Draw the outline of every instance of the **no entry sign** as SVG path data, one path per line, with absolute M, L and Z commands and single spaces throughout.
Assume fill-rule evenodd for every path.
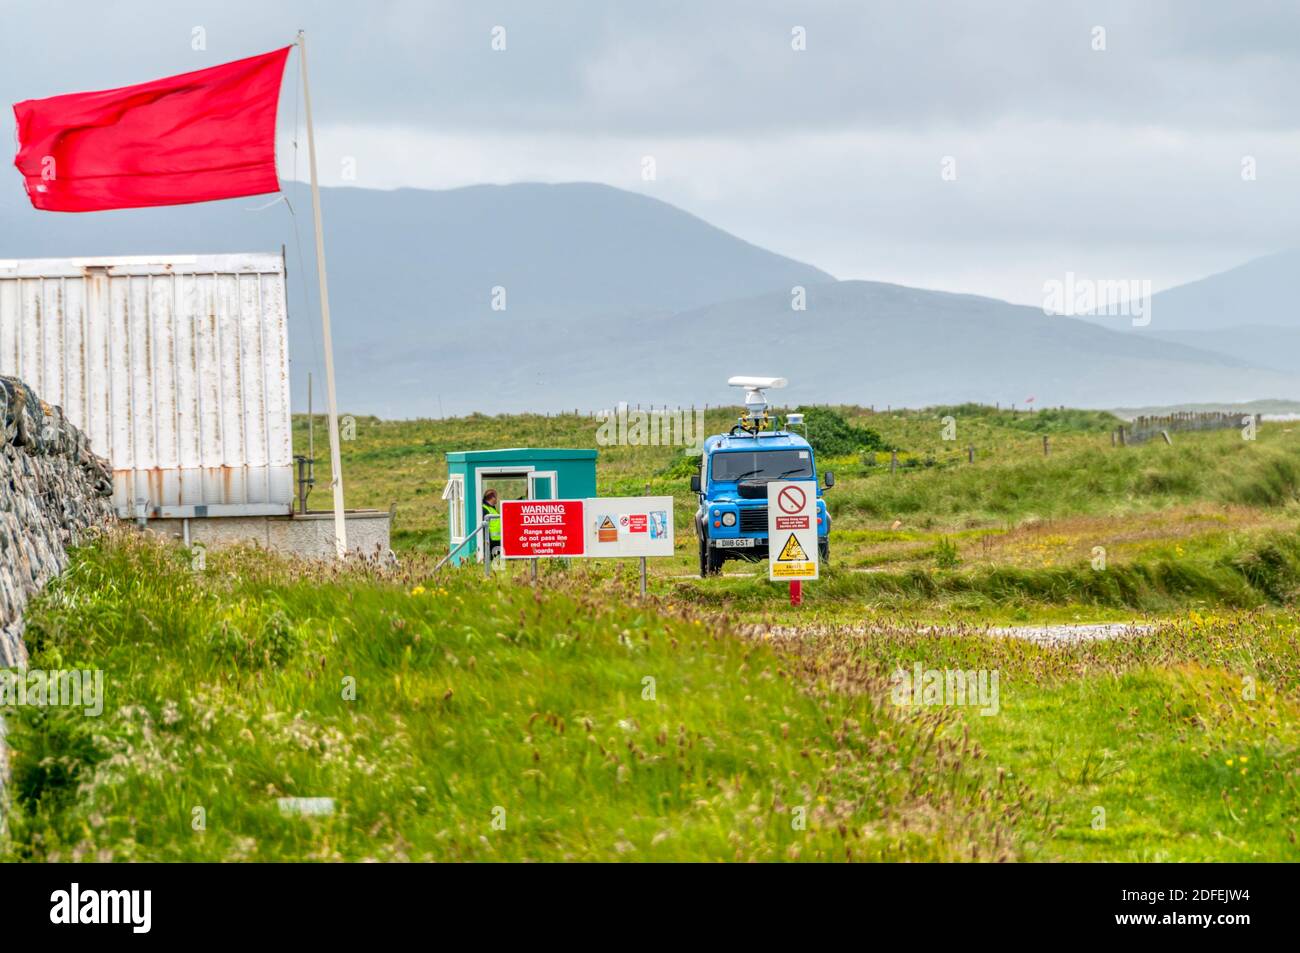
M 818 579 L 817 486 L 813 481 L 773 481 L 768 483 L 768 530 L 769 578 L 775 581 L 813 580 Z
M 527 500 L 523 501 L 502 501 L 501 506 L 501 531 L 502 555 L 507 558 L 517 558 L 583 556 L 585 551 L 584 504 L 582 500 Z

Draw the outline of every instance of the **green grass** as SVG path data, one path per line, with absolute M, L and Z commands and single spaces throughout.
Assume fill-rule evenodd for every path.
M 595 446 L 596 421 L 581 414 L 390 422 L 361 417 L 343 451 L 349 506 L 398 507 L 394 536 L 401 568 L 311 566 L 248 550 L 211 552 L 201 573 L 179 547 L 120 534 L 84 547 L 26 613 L 33 669 L 102 669 L 108 698 L 102 717 L 28 705 L 6 709 L 12 772 L 4 860 L 1281 860 L 1295 858 L 1300 806 L 1300 643 L 1293 615 L 1300 587 L 1300 441 L 1287 425 L 1263 425 L 1255 442 L 1231 432 L 1174 435 L 1173 446 L 1110 447 L 1114 417 L 1094 411 L 1013 412 L 967 405 L 907 412 L 842 407 L 830 435 L 898 449 L 899 469 L 870 447 L 818 461 L 840 478 L 827 497 L 834 520 L 831 563 L 795 609 L 762 566 L 728 562 L 724 578 L 694 579 L 692 460 L 675 447 L 601 447 L 597 482 L 601 495 L 674 494 L 678 555 L 651 563 L 650 598 L 638 598 L 632 561 L 549 562 L 536 589 L 520 564 L 485 581 L 476 569 L 428 574 L 446 548 L 445 451 L 507 446 Z M 890 698 L 895 669 L 997 671 L 1002 695 L 995 717 L 962 705 L 899 707 Z M 1056 647 L 988 635 L 987 624 L 1104 621 L 1154 622 L 1159 628 L 1137 637 Z M 279 797 L 334 797 L 329 817 L 283 816 Z M 710 410 L 707 432 L 726 430 L 736 410 Z M 305 450 L 306 420 L 297 420 L 294 444 Z
M 14 802 L 4 856 L 32 860 L 517 860 L 1282 859 L 1293 854 L 1300 800 L 1297 623 L 1282 615 L 1197 616 L 1143 639 L 1054 648 L 917 625 L 811 629 L 792 639 L 741 635 L 735 618 L 637 600 L 624 580 L 583 568 L 544 573 L 541 589 L 459 570 L 438 576 L 305 566 L 244 550 L 211 554 L 207 570 L 195 574 L 180 547 L 123 536 L 87 547 L 28 612 L 32 668 L 103 668 L 108 701 L 101 719 L 60 708 L 10 708 Z M 996 670 L 1003 681 L 997 717 L 958 707 L 899 708 L 890 702 L 892 670 L 920 662 L 927 667 Z M 333 797 L 337 813 L 325 818 L 281 816 L 279 797 Z M 1105 829 L 1091 826 L 1098 806 L 1106 810 Z
M 1241 508 L 1296 522 L 1300 508 L 1300 439 L 1286 425 L 1262 424 L 1257 441 L 1244 441 L 1236 431 L 1176 435 L 1173 447 L 1160 442 L 1125 448 L 1111 447 L 1109 434 L 1118 421 L 1105 412 L 1045 409 L 1029 415 L 972 404 L 915 411 L 875 412 L 850 406 L 834 409 L 855 432 L 874 432 L 884 445 L 899 448 L 900 469 L 891 473 L 888 452 L 865 452 L 818 459 L 821 470 L 835 470 L 838 484 L 826 496 L 833 519 L 833 556 L 838 566 L 862 568 L 933 561 L 941 537 L 953 538 L 962 546 L 961 565 L 969 570 L 1000 561 L 998 552 L 970 552 L 966 534 L 1007 534 L 1025 526 L 1089 517 L 1113 521 L 1090 544 L 1112 548 L 1112 536 L 1123 536 L 1136 522 L 1180 508 L 1199 507 L 1202 515 L 1234 519 Z M 356 418 L 355 439 L 342 442 L 347 504 L 385 509 L 396 504 L 392 544 L 400 552 L 440 555 L 447 551 L 446 505 L 440 497 L 446 478 L 445 452 L 508 446 L 596 447 L 597 419 L 574 414 L 546 417 L 531 415 L 400 421 Z M 602 495 L 673 495 L 678 542 L 676 558 L 652 561 L 651 573 L 662 578 L 693 572 L 696 565 L 691 517 L 697 502 L 688 485 L 696 462 L 679 447 L 599 447 L 598 492 Z M 714 408 L 707 413 L 706 433 L 726 431 L 739 408 Z M 324 429 L 317 426 L 318 485 L 325 488 L 329 478 Z M 295 419 L 295 449 L 306 452 L 307 420 Z M 924 534 L 929 547 L 913 553 L 915 534 Z M 329 504 L 323 488 L 312 495 L 318 506 Z M 1042 436 L 1048 435 L 1052 453 L 1043 456 Z M 975 447 L 975 464 L 968 463 L 967 447 Z M 955 434 L 943 423 L 952 417 Z
M 796 677 L 774 650 L 733 638 L 717 624 L 632 600 L 610 580 L 556 578 L 544 597 L 529 588 L 452 571 L 420 591 L 413 581 L 289 565 L 248 552 L 216 554 L 198 575 L 179 548 L 124 538 L 90 547 L 29 612 L 33 668 L 103 668 L 109 705 L 98 720 L 64 709 L 21 707 L 9 712 L 15 799 L 7 854 L 16 859 L 212 860 L 391 859 L 953 859 L 997 856 L 1009 841 L 1002 804 L 988 802 L 941 743 L 952 717 L 939 710 L 917 725 L 892 718 L 871 695 L 820 691 Z M 277 797 L 335 797 L 338 813 L 328 818 L 281 817 Z M 933 777 L 948 777 L 941 799 L 922 790 Z M 194 830 L 195 808 L 203 810 L 205 830 Z M 354 678 L 355 701 L 343 696 Z
M 1153 444 L 1117 449 L 1098 441 L 1063 448 L 1049 455 L 1026 453 L 965 465 L 892 473 L 879 466 L 869 476 L 831 492 L 835 518 L 851 518 L 855 515 L 876 519 L 921 517 L 931 523 L 947 519 L 1000 521 L 1104 513 L 1130 513 L 1148 511 L 1194 500 L 1263 507 L 1294 503 L 1300 494 L 1300 441 L 1279 433 L 1269 440 L 1245 441 L 1234 431 L 1181 436 L 1175 447 Z
M 1295 772 L 1287 767 L 1300 755 L 1295 706 L 1271 699 L 1249 703 L 1241 699 L 1241 681 L 1219 670 L 1185 666 L 1169 670 L 1143 670 L 1113 679 L 1092 679 L 1057 688 L 1025 690 L 1006 717 L 982 719 L 971 731 L 990 757 L 1052 802 L 1057 823 L 1050 840 L 1026 837 L 1027 859 L 1169 861 L 1245 861 L 1294 859 L 1300 820 L 1296 807 L 1300 792 Z
M 1000 673 L 1000 709 L 985 717 L 972 708 L 962 708 L 963 727 L 981 751 L 981 769 L 991 784 L 1022 783 L 1049 809 L 1028 815 L 1017 828 L 1019 855 L 1028 860 L 1201 861 L 1287 860 L 1296 857 L 1300 822 L 1300 632 L 1291 616 L 1257 614 L 1208 617 L 1195 613 L 1146 637 L 1045 648 L 1017 640 L 960 633 L 941 635 L 920 625 L 887 625 L 867 631 L 828 630 L 790 644 L 808 666 L 826 672 L 850 670 L 872 675 L 903 668 L 984 669 Z
M 1141 559 L 1094 568 L 1088 561 L 1048 568 L 988 565 L 965 569 L 956 564 L 956 544 L 939 536 L 937 546 L 922 549 L 928 565 L 896 571 L 849 572 L 829 567 L 818 582 L 805 588 L 804 605 L 796 610 L 783 605 L 784 586 L 767 581 L 766 572 L 739 578 L 678 580 L 671 585 L 674 598 L 693 605 L 780 618 L 850 619 L 900 610 L 914 616 L 946 614 L 969 617 L 1030 620 L 1029 610 L 1066 607 L 1075 610 L 1126 610 L 1143 615 L 1175 614 L 1190 606 L 1244 608 L 1291 606 L 1300 588 L 1300 535 L 1293 529 L 1252 534 L 1222 534 L 1184 547 L 1164 544 L 1150 548 Z

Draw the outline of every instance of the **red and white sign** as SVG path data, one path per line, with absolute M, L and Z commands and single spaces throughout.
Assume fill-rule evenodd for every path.
M 817 487 L 814 481 L 772 481 L 767 484 L 768 496 L 768 519 L 769 579 L 776 581 L 791 581 L 814 580 L 818 578 L 819 558 L 817 519 Z
M 582 500 L 521 500 L 501 502 L 501 531 L 502 555 L 507 558 L 562 557 L 582 557 L 585 553 L 584 504 Z
M 585 556 L 589 558 L 617 558 L 673 556 L 673 497 L 624 497 L 620 498 L 590 498 L 585 501 L 587 535 Z

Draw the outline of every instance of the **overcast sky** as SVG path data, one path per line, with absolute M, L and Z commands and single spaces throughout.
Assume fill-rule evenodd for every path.
M 659 197 L 757 244 L 819 266 L 842 278 L 870 278 L 1042 304 L 1042 284 L 1072 271 L 1083 277 L 1151 280 L 1157 290 L 1296 244 L 1300 205 L 1300 2 L 1071 2 L 706 2 L 409 2 L 405 0 L 86 2 L 0 0 L 0 91 L 10 102 L 82 89 L 108 88 L 211 65 L 286 45 L 299 27 L 307 28 L 322 177 L 326 185 L 444 188 L 484 182 L 597 181 Z M 300 98 L 294 56 L 286 76 L 279 127 L 288 143 Z M 279 153 L 282 177 L 294 177 L 293 152 L 286 144 Z M 495 27 L 504 27 L 505 50 L 493 50 Z M 792 49 L 795 28 L 803 28 L 807 49 Z M 654 158 L 655 179 L 642 177 L 646 156 Z M 5 202 L 22 190 L 15 171 Z

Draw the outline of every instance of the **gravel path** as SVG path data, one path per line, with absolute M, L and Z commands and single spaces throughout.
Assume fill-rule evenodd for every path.
M 887 635 L 893 632 L 915 634 L 920 633 L 932 636 L 961 635 L 985 636 L 1020 639 L 1044 646 L 1060 646 L 1100 640 L 1137 637 L 1152 633 L 1159 627 L 1151 623 L 1081 623 L 1035 624 L 1015 626 L 941 625 L 919 622 L 886 623 L 882 622 L 864 622 L 856 624 L 812 623 L 807 625 L 754 623 L 740 626 L 740 634 L 752 637 L 772 637 L 790 639 L 828 635 L 849 635 L 856 634 Z
M 1040 644 L 1056 645 L 1145 635 L 1155 630 L 1156 626 L 1148 623 L 1094 623 L 1090 624 L 1057 624 L 1014 626 L 993 626 L 985 631 L 990 635 L 1019 638 Z

